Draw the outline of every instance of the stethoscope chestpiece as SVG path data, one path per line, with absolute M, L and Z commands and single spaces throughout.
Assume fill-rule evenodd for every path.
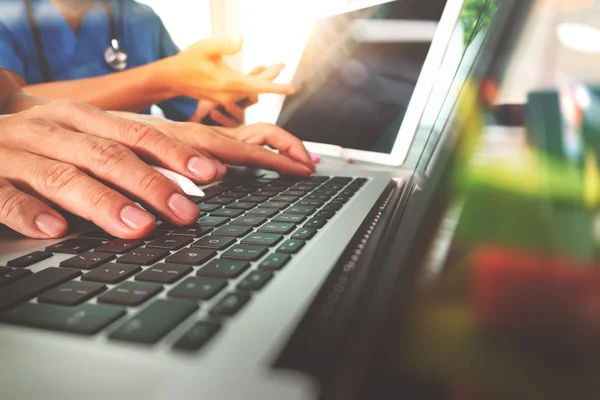
M 112 39 L 110 45 L 106 50 L 104 56 L 106 64 L 111 68 L 116 71 L 122 71 L 126 69 L 127 65 L 128 56 L 126 52 L 120 49 L 119 43 L 117 39 Z

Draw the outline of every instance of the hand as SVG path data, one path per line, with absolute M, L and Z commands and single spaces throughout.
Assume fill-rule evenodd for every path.
M 276 84 L 266 78 L 250 75 L 245 75 L 229 68 L 223 60 L 224 56 L 236 54 L 241 50 L 242 44 L 241 39 L 207 39 L 198 42 L 174 56 L 165 59 L 159 62 L 163 68 L 158 72 L 161 79 L 168 83 L 176 94 L 193 98 L 210 100 L 218 104 L 229 104 L 247 96 L 255 96 L 261 93 L 290 94 L 295 93 L 292 85 Z M 283 70 L 283 64 L 279 64 L 269 67 L 269 73 L 276 76 Z
M 171 223 L 184 226 L 195 221 L 199 213 L 198 207 L 183 195 L 178 186 L 146 164 L 145 159 L 179 173 L 199 183 L 207 183 L 216 177 L 218 166 L 198 152 L 169 138 L 149 125 L 120 118 L 100 111 L 92 107 L 67 100 L 61 100 L 17 114 L 0 117 L 0 222 L 32 238 L 52 238 L 62 236 L 67 230 L 67 223 L 63 217 L 46 203 L 53 203 L 70 212 L 92 221 L 110 234 L 123 238 L 142 238 L 155 228 L 157 222 L 150 214 L 111 187 L 115 187 L 135 198 L 143 199 L 145 206 L 161 215 Z

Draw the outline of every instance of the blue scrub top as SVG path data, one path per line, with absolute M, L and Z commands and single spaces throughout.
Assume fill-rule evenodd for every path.
M 110 22 L 105 9 L 100 0 L 95 0 L 95 4 L 85 15 L 77 36 L 50 0 L 32 0 L 36 20 L 39 26 L 53 81 L 59 81 L 95 77 L 116 72 L 106 65 L 104 55 L 110 41 Z M 120 47 L 128 53 L 128 62 L 127 69 L 138 67 L 178 53 L 179 51 L 160 19 L 152 9 L 133 0 L 112 0 Z M 34 36 L 27 18 L 25 2 L 21 0 L 0 0 L 0 63 L 4 68 L 20 75 L 30 85 L 43 82 L 39 59 L 34 40 Z M 167 118 L 178 121 L 186 121 L 195 113 L 198 103 L 195 99 L 179 97 L 158 104 Z M 124 1 L 122 16 L 119 1 Z

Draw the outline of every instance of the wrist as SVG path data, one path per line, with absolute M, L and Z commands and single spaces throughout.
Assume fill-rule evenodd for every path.
M 168 57 L 151 64 L 152 72 L 150 75 L 150 80 L 149 84 L 154 86 L 158 90 L 168 99 L 185 95 L 179 84 L 179 80 L 177 78 L 179 75 L 176 70 L 174 61 L 174 57 Z

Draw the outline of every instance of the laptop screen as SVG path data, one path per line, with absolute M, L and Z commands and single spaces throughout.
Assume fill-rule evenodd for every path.
M 297 94 L 286 98 L 277 123 L 304 141 L 329 144 L 351 149 L 390 154 L 392 150 L 426 58 L 438 23 L 446 6 L 447 0 L 397 0 L 326 18 L 316 22 L 292 83 L 299 89 Z

